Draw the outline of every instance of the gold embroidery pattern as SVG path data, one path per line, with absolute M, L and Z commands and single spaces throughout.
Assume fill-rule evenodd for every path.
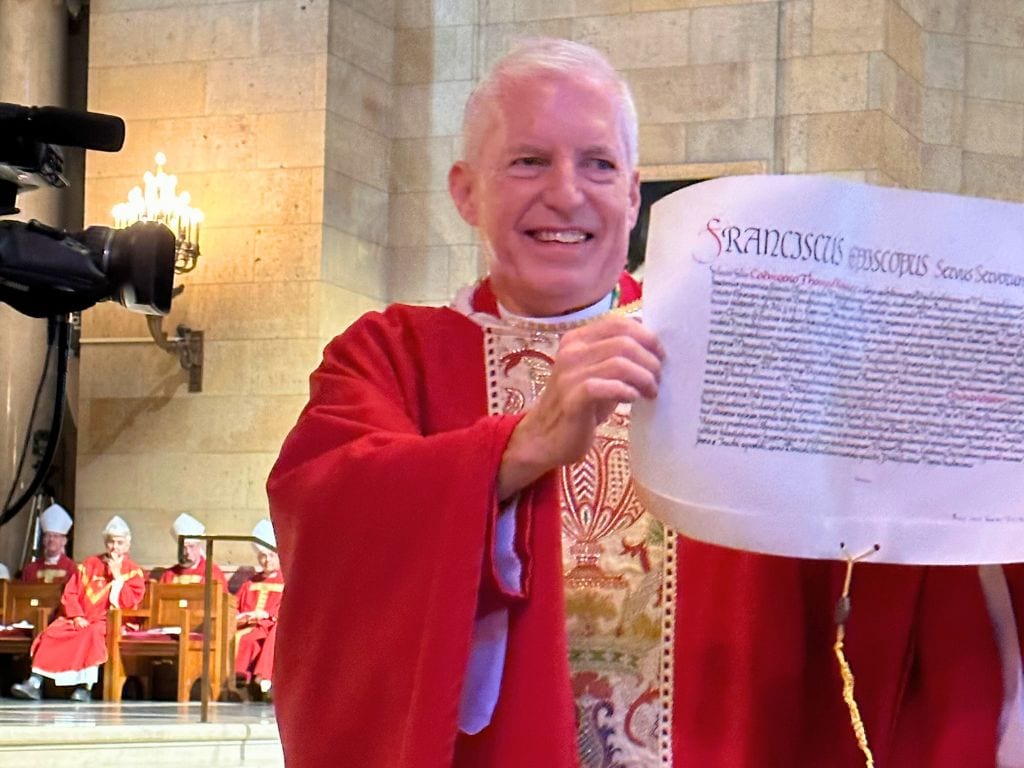
M 604 586 L 622 588 L 621 578 L 604 574 L 598 564 L 603 549 L 601 541 L 616 532 L 627 528 L 644 513 L 636 496 L 630 470 L 628 450 L 628 408 L 620 407 L 599 429 L 594 443 L 584 460 L 562 469 L 563 529 L 575 542 L 569 549 L 575 560 L 575 565 L 566 577 L 571 586 Z
M 258 593 L 256 605 L 253 610 L 264 610 L 271 593 L 279 593 L 283 591 L 284 585 L 272 583 L 250 583 L 249 589 Z
M 96 604 L 108 594 L 111 587 L 112 582 L 106 579 L 104 573 L 97 574 L 90 576 L 83 565 L 79 565 L 78 570 L 83 586 L 84 597 L 91 603 Z
M 676 566 L 677 534 L 672 528 L 665 528 L 665 557 L 661 600 L 663 608 L 662 629 L 662 646 L 660 700 L 661 704 L 661 722 L 659 726 L 659 736 L 662 765 L 666 768 L 672 768 L 672 723 L 671 718 L 674 705 L 674 655 L 675 611 L 677 592 L 677 570 Z
M 105 572 L 89 577 L 83 565 L 79 565 L 78 570 L 82 579 L 84 595 L 91 603 L 96 604 L 107 597 L 110 591 L 113 581 L 107 579 Z M 144 574 L 140 568 L 135 568 L 122 574 L 124 581 L 137 577 L 141 578 Z
M 65 569 L 59 568 L 43 568 L 38 571 L 37 580 L 47 584 L 63 581 L 67 573 Z
M 582 461 L 562 471 L 562 531 L 570 666 L 577 707 L 580 768 L 663 768 L 671 765 L 671 680 L 674 584 L 669 592 L 668 580 L 675 575 L 669 558 L 675 543 L 674 535 L 644 512 L 634 490 L 628 462 L 628 407 L 620 407 L 599 430 L 595 444 Z M 535 323 L 483 326 L 490 413 L 516 413 L 532 403 L 546 385 L 562 332 L 579 324 L 559 326 L 554 332 Z

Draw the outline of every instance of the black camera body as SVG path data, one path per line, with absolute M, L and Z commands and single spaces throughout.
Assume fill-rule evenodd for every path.
M 156 222 L 138 222 L 123 230 L 94 226 L 80 232 L 68 233 L 33 220 L 27 223 L 7 220 L 0 221 L 0 301 L 31 317 L 50 317 L 80 311 L 104 300 L 115 300 L 132 311 L 165 316 L 171 307 L 176 243 L 175 235 L 164 225 Z M 124 123 L 120 117 L 52 107 L 30 107 L 0 102 L 0 215 L 15 214 L 17 194 L 42 186 L 67 187 L 60 145 L 118 152 L 124 141 Z

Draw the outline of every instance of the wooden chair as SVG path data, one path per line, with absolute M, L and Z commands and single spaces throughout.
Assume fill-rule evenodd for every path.
M 238 700 L 240 691 L 236 688 L 235 673 L 235 627 L 237 619 L 237 597 L 229 592 L 222 592 L 222 614 L 224 618 L 223 627 L 224 634 L 221 639 L 220 648 L 220 692 L 222 697 Z
M 0 654 L 20 654 L 29 652 L 32 642 L 46 627 L 59 606 L 63 584 L 26 583 L 2 580 L 0 584 L 0 593 L 2 593 L 0 624 L 7 626 L 22 622 L 29 622 L 33 628 L 22 628 L 0 632 Z
M 104 700 L 120 701 L 124 684 L 129 676 L 137 677 L 147 698 L 151 693 L 150 675 L 154 660 L 171 659 L 177 668 L 177 701 L 188 702 L 194 684 L 201 678 L 203 634 L 206 630 L 211 632 L 210 677 L 206 684 L 210 686 L 211 700 L 217 698 L 223 683 L 224 648 L 231 629 L 226 620 L 230 605 L 219 586 L 215 583 L 210 620 L 204 615 L 203 584 L 163 584 L 151 581 L 147 586 L 149 609 L 130 611 L 110 609 L 109 627 L 120 627 L 124 619 L 141 622 L 142 630 L 125 632 L 109 631 L 107 637 L 108 660 L 104 672 Z M 176 632 L 167 628 L 179 628 Z

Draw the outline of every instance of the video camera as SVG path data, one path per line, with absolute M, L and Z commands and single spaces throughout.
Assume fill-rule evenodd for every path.
M 164 224 L 139 221 L 123 231 L 97 225 L 72 234 L 33 220 L 27 223 L 5 220 L 0 221 L 0 301 L 31 317 L 50 317 L 83 310 L 101 301 L 116 300 L 130 310 L 155 315 L 167 315 L 172 301 L 176 237 Z M 122 149 L 125 127 L 121 117 L 52 107 L 30 107 L 0 102 L 0 215 L 18 214 L 15 204 L 18 193 L 42 186 L 66 187 L 63 154 L 59 145 L 112 152 Z

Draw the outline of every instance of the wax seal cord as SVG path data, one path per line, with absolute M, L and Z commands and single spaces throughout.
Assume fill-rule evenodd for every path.
M 833 648 L 838 662 L 843 685 L 843 698 L 849 711 L 851 723 L 858 745 L 865 758 L 867 768 L 874 768 L 874 758 L 869 746 L 866 732 L 854 694 L 855 679 L 851 668 L 845 656 L 844 649 L 845 631 L 852 607 L 850 592 L 854 565 L 876 553 L 881 547 L 877 544 L 859 555 L 854 556 L 846 550 L 845 543 L 839 545 L 847 564 L 842 594 L 837 602 L 834 613 L 834 620 L 836 624 L 836 638 Z

